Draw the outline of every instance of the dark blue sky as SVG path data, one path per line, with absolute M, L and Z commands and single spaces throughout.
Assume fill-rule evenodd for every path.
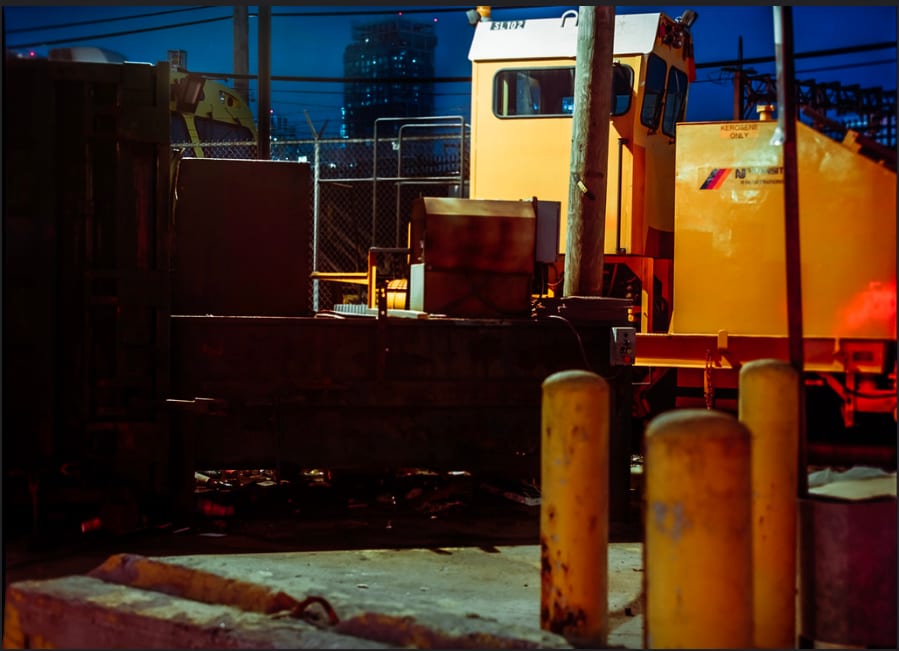
M 190 6 L 29 6 L 4 6 L 4 33 L 7 48 L 23 45 L 44 56 L 51 46 L 92 45 L 120 52 L 130 60 L 152 62 L 165 60 L 168 49 L 186 49 L 189 69 L 206 72 L 229 72 L 233 71 L 231 5 L 200 7 L 190 11 Z M 350 38 L 352 23 L 377 18 L 363 13 L 406 10 L 407 17 L 424 22 L 435 22 L 438 39 L 435 74 L 439 77 L 469 76 L 471 71 L 467 57 L 472 31 L 464 12 L 468 7 L 427 6 L 385 7 L 274 5 L 272 9 L 272 75 L 339 77 L 343 74 L 342 53 Z M 640 6 L 618 6 L 617 13 L 660 11 L 677 18 L 686 8 L 694 8 L 700 15 L 693 28 L 697 64 L 737 58 L 738 38 L 742 36 L 744 58 L 774 56 L 772 7 L 766 6 Z M 793 11 L 795 49 L 797 53 L 897 41 L 897 12 L 894 6 L 852 6 L 830 7 L 796 6 Z M 881 87 L 888 91 L 896 88 L 896 47 L 852 54 L 796 60 L 797 78 Z M 272 82 L 272 107 L 297 125 L 299 137 L 309 136 L 302 111 L 308 110 L 317 127 L 330 120 L 325 136 L 336 137 L 343 86 L 336 83 Z M 732 81 L 720 68 L 701 68 L 690 92 L 687 120 L 716 120 L 732 118 Z M 469 84 L 448 83 L 437 86 L 437 113 L 469 115 Z M 521 9 L 493 6 L 493 19 L 554 17 L 575 5 L 556 5 Z M 250 73 L 256 73 L 257 22 L 252 16 L 249 25 Z M 217 18 L 225 20 L 103 38 L 110 33 L 139 30 Z M 318 14 L 338 11 L 356 15 L 332 16 L 278 16 L 285 12 Z M 753 64 L 758 73 L 774 72 L 774 64 Z M 154 13 L 159 15 L 120 20 L 111 19 Z M 97 21 L 79 26 L 70 23 Z

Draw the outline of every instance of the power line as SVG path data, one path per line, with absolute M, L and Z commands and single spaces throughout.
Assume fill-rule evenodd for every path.
M 305 95 L 309 94 L 314 95 L 344 95 L 344 89 L 326 90 L 298 89 L 272 89 L 272 94 L 280 93 L 295 94 Z M 470 97 L 471 92 L 452 92 L 433 91 L 425 94 L 440 96 L 461 96 Z
M 301 97 L 287 97 L 285 98 L 277 98 L 272 100 L 272 103 L 285 104 L 297 104 Z M 422 93 L 422 97 L 443 98 L 457 97 L 457 94 L 450 94 L 435 92 L 431 93 Z M 327 98 L 317 97 L 312 98 L 319 100 L 323 99 L 327 102 Z M 334 98 L 335 101 L 340 101 L 340 96 Z M 310 93 L 308 94 L 314 96 L 316 93 Z M 465 97 L 470 97 L 466 93 Z M 342 101 L 339 106 L 343 105 Z
M 226 16 L 110 33 L 42 41 L 7 46 L 11 49 L 24 49 L 32 47 L 54 45 L 117 37 L 223 21 L 232 20 L 234 16 Z M 327 77 L 272 76 L 272 81 L 297 81 L 335 83 L 417 83 L 470 83 L 471 77 L 446 77 L 425 79 L 417 78 L 386 78 L 382 79 Z M 896 48 L 896 41 L 794 53 L 795 59 L 822 57 Z M 695 69 L 733 67 L 739 65 L 776 62 L 774 56 L 695 63 Z M 273 16 L 347 16 L 397 14 L 397 11 L 373 10 L 350 12 L 288 12 L 273 14 Z M 180 9 L 116 18 L 100 19 L 69 24 L 69 26 L 104 22 L 201 9 L 209 9 L 210 5 L 196 8 Z M 256 79 L 256 75 L 240 75 L 220 73 L 194 73 L 199 75 L 213 78 Z M 459 11 L 457 7 L 447 8 L 419 9 L 405 10 L 401 13 L 427 13 Z M 25 28 L 7 31 L 11 33 L 63 27 L 67 25 L 58 25 L 41 28 Z M 494 9 L 517 9 L 528 8 L 507 6 Z M 853 67 L 850 63 L 832 68 Z
M 897 61 L 896 59 L 884 59 L 874 61 L 821 67 L 797 71 L 797 74 L 806 74 L 811 72 L 828 71 L 846 68 L 867 67 L 877 65 L 891 64 L 896 65 Z
M 423 77 L 380 77 L 376 78 L 366 77 L 329 77 L 307 76 L 271 75 L 271 81 L 280 81 L 322 83 L 366 83 L 389 84 L 438 83 L 471 83 L 471 76 Z M 242 79 L 253 80 L 258 79 L 258 75 L 248 75 L 231 73 L 197 72 L 191 74 L 207 78 L 224 79 Z
M 471 77 L 411 77 L 389 78 L 347 77 L 325 77 L 274 75 L 270 77 L 274 81 L 301 82 L 316 83 L 374 83 L 379 84 L 420 83 L 424 84 L 437 83 L 471 83 Z M 868 63 L 844 64 L 800 71 L 800 74 L 821 70 L 829 70 L 893 63 L 893 60 L 880 60 Z M 208 78 L 225 79 L 242 79 L 253 80 L 257 79 L 258 75 L 241 75 L 230 73 L 195 72 L 196 75 Z M 273 90 L 273 92 L 317 92 L 325 94 L 336 93 L 341 91 L 331 91 Z M 719 82 L 723 79 L 709 79 L 696 80 L 692 83 Z M 814 52 L 807 55 L 812 57 Z
M 821 57 L 855 53 L 883 49 L 895 49 L 897 45 L 896 41 L 853 46 L 797 53 L 793 55 L 795 59 Z M 765 57 L 744 58 L 741 60 L 728 60 L 696 63 L 695 67 L 698 69 L 719 67 L 719 68 L 762 63 L 772 63 L 776 61 L 775 56 L 767 56 Z
M 90 25 L 127 20 L 152 17 L 177 13 L 218 8 L 217 6 L 202 6 L 161 11 L 118 17 L 91 19 L 91 20 L 77 21 L 32 27 L 19 28 L 6 30 L 7 34 L 21 33 L 56 29 Z
M 222 17 L 118 32 L 68 38 L 12 45 L 7 46 L 11 49 L 23 49 L 33 47 L 79 42 L 157 31 L 233 19 L 232 16 Z M 344 16 L 349 17 L 369 15 L 393 15 L 404 14 L 461 12 L 463 7 L 453 7 L 449 8 L 417 9 L 391 11 L 381 10 L 341 12 L 293 12 L 273 13 L 272 17 L 325 17 Z M 7 33 L 25 32 L 114 21 L 140 17 L 135 15 L 127 17 L 100 19 L 34 28 L 22 28 L 15 30 L 8 30 Z M 149 16 L 186 11 L 212 8 L 212 5 L 195 8 L 174 10 L 144 14 L 142 16 Z M 510 6 L 506 7 L 494 7 L 493 10 L 519 9 L 534 8 L 526 6 Z M 257 16 L 254 11 L 247 14 L 252 17 Z
M 308 12 L 284 12 L 272 13 L 273 17 L 331 17 L 346 16 L 350 17 L 374 15 L 394 15 L 448 13 L 463 14 L 468 6 L 455 6 L 439 8 L 390 10 L 342 11 Z M 490 11 L 534 9 L 540 7 L 533 5 L 526 5 L 522 6 L 492 6 Z
M 851 63 L 798 70 L 795 73 L 801 75 L 815 72 L 839 70 L 848 68 L 869 67 L 878 65 L 897 64 L 896 59 L 882 59 L 866 62 Z M 702 83 L 730 83 L 733 78 L 732 74 L 725 77 L 700 79 L 693 82 L 693 84 Z
M 471 83 L 471 77 L 453 77 L 449 76 L 441 77 L 385 77 L 381 78 L 359 77 L 324 77 L 302 76 L 286 76 L 272 75 L 272 81 L 310 82 L 323 83 L 374 83 L 379 84 L 452 83 Z
M 343 89 L 327 90 L 316 90 L 294 89 L 276 89 L 272 88 L 272 94 L 279 93 L 302 94 L 334 95 L 343 95 L 344 91 Z
M 46 40 L 28 43 L 6 46 L 10 49 L 25 49 L 27 48 L 70 43 L 129 35 L 171 29 L 228 20 L 233 20 L 232 16 L 212 18 L 180 23 L 109 33 L 52 40 Z

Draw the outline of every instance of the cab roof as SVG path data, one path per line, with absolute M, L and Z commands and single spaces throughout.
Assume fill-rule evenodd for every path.
M 557 18 L 520 20 L 484 21 L 477 23 L 468 59 L 474 61 L 538 59 L 543 58 L 575 58 L 577 42 L 577 14 L 572 10 Z M 646 13 L 640 14 L 616 15 L 613 51 L 614 56 L 649 53 L 653 49 L 663 13 Z

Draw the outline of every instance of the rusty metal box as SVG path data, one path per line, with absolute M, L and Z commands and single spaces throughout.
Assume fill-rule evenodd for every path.
M 521 316 L 527 313 L 530 305 L 531 276 L 526 274 L 500 274 L 466 270 L 456 271 L 430 270 L 422 263 L 410 265 L 410 309 L 436 314 L 472 317 L 488 317 Z
M 429 269 L 456 270 L 474 270 L 499 273 L 520 273 L 529 274 L 533 272 L 536 241 L 536 220 L 532 202 L 425 197 L 415 200 L 412 208 L 411 243 L 413 263 L 425 263 Z
M 536 245 L 537 221 L 533 203 L 521 201 L 478 200 L 427 197 L 416 199 L 413 204 L 411 224 L 412 261 L 410 283 L 410 309 L 466 317 L 499 317 L 525 314 L 529 308 L 531 279 L 533 274 Z

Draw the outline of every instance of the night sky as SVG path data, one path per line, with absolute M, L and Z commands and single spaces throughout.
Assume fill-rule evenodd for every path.
M 158 62 L 166 59 L 167 49 L 187 50 L 190 71 L 231 73 L 233 69 L 231 6 L 29 6 L 4 6 L 3 11 L 5 48 L 44 57 L 51 47 L 90 45 L 117 51 L 132 61 Z M 273 5 L 272 10 L 272 75 L 342 77 L 342 57 L 354 23 L 383 18 L 380 13 L 404 11 L 407 18 L 436 24 L 438 40 L 435 69 L 436 77 L 468 77 L 472 73 L 467 55 L 473 30 L 462 6 L 337 6 Z M 814 7 L 797 5 L 793 10 L 795 53 L 888 43 L 894 46 L 850 54 L 804 58 L 796 60 L 796 77 L 801 80 L 831 81 L 892 90 L 896 88 L 896 54 L 897 10 L 891 6 Z M 674 18 L 690 7 L 700 14 L 693 28 L 697 63 L 735 60 L 738 53 L 738 38 L 742 36 L 744 58 L 774 56 L 773 13 L 771 6 L 617 6 L 618 14 L 661 11 Z M 310 137 L 302 112 L 307 109 L 316 127 L 329 120 L 324 137 L 337 136 L 343 84 L 324 82 L 277 82 L 272 83 L 272 108 L 296 126 L 299 138 Z M 699 68 L 697 82 L 690 90 L 687 121 L 732 119 L 733 86 L 730 76 L 718 67 Z M 470 84 L 444 82 L 436 87 L 436 113 L 468 116 Z M 559 16 L 574 4 L 523 8 L 493 6 L 494 20 Z M 250 74 L 257 72 L 257 25 L 254 6 L 250 7 L 249 29 Z M 757 73 L 774 73 L 774 63 L 752 64 Z M 212 19 L 220 20 L 163 29 L 155 28 Z M 305 15 L 285 16 L 287 12 Z

